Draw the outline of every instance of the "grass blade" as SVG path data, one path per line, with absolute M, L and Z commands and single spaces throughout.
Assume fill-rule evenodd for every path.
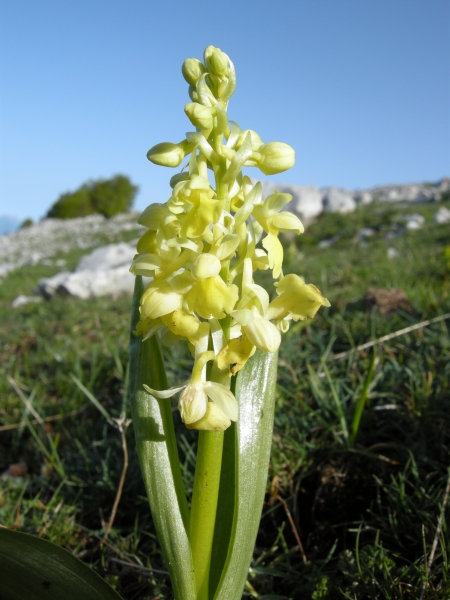
M 350 444 L 350 448 L 354 448 L 355 441 L 358 433 L 363 412 L 366 402 L 368 394 L 369 389 L 373 378 L 374 370 L 376 359 L 376 353 L 374 350 L 368 372 L 361 394 L 358 399 L 356 405 L 351 427 Z
M 87 389 L 77 377 L 73 374 L 71 374 L 71 378 L 74 382 L 79 388 L 101 413 L 109 423 L 112 423 L 112 419 L 108 412 L 92 393 Z
M 336 406 L 336 413 L 339 419 L 344 438 L 347 446 L 349 445 L 349 433 L 344 410 L 337 391 L 330 374 L 328 369 L 324 360 L 321 360 L 322 367 L 327 379 L 332 395 L 334 401 Z

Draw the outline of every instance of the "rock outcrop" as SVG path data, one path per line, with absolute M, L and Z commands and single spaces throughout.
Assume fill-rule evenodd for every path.
M 340 213 L 350 213 L 360 204 L 369 204 L 373 202 L 402 202 L 409 203 L 438 202 L 444 198 L 450 198 L 450 178 L 445 178 L 434 184 L 412 184 L 379 186 L 363 190 L 346 190 L 338 187 L 318 188 L 314 186 L 299 186 L 288 184 L 268 182 L 263 182 L 263 198 L 276 191 L 292 194 L 293 198 L 286 209 L 296 213 L 306 226 L 323 212 Z

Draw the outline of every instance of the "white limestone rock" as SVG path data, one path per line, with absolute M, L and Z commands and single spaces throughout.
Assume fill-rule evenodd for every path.
M 323 204 L 325 212 L 346 214 L 354 211 L 356 207 L 356 202 L 352 194 L 345 190 L 333 187 L 324 189 Z
M 122 294 L 131 294 L 133 290 L 135 277 L 129 272 L 129 265 L 109 269 L 92 271 L 86 269 L 72 273 L 63 281 L 59 285 L 56 291 L 60 295 L 66 295 L 82 299 L 87 299 L 108 296 L 116 297 Z
M 55 295 L 68 296 L 84 299 L 105 296 L 117 296 L 123 294 L 132 294 L 134 286 L 134 277 L 129 271 L 129 267 L 136 252 L 134 247 L 125 243 L 118 243 L 98 248 L 82 258 L 74 272 L 62 272 L 52 277 L 41 279 L 38 285 L 38 290 L 45 298 L 49 299 Z
M 16 268 L 15 264 L 14 264 L 10 262 L 6 262 L 2 264 L 0 264 L 0 278 L 1 278 L 5 276 Z
M 399 251 L 395 248 L 393 247 L 389 247 L 387 250 L 387 255 L 389 259 L 393 259 L 399 257 L 400 255 Z
M 107 220 L 102 215 L 92 215 L 87 217 L 71 219 L 45 219 L 27 228 L 21 229 L 15 232 L 0 236 L 0 273 L 2 274 L 26 265 L 47 264 L 49 260 L 56 261 L 57 267 L 62 254 L 76 248 L 86 249 L 95 248 L 98 244 L 98 237 L 114 238 L 123 231 L 136 231 L 136 235 L 141 235 L 145 229 L 137 223 L 138 213 L 124 213 Z
M 425 222 L 425 218 L 423 215 L 419 214 L 413 214 L 406 217 L 405 216 L 406 225 L 406 229 L 409 230 L 417 230 L 422 228 Z
M 51 299 L 54 295 L 58 293 L 59 287 L 61 285 L 69 278 L 72 273 L 67 271 L 63 271 L 53 276 L 46 278 L 42 278 L 38 283 L 37 289 L 37 293 L 41 294 L 45 299 Z
M 357 240 L 363 240 L 367 238 L 371 237 L 376 234 L 376 230 L 372 228 L 361 228 L 356 235 Z
M 366 190 L 361 190 L 363 191 L 357 191 L 354 196 L 355 200 L 358 204 L 366 205 L 372 203 L 374 199 L 374 197 L 372 193 Z
M 434 218 L 435 222 L 439 224 L 449 223 L 450 221 L 450 211 L 449 209 L 445 207 L 441 207 L 437 212 Z
M 80 261 L 76 269 L 77 272 L 82 271 L 101 271 L 126 265 L 130 265 L 136 253 L 136 249 L 129 244 L 122 242 L 123 243 L 112 244 L 98 248 L 89 254 L 84 256 Z
M 320 241 L 318 244 L 318 248 L 321 249 L 326 249 L 334 245 L 340 238 L 340 236 L 333 236 L 332 238 L 328 238 Z
M 25 305 L 31 303 L 41 302 L 44 299 L 40 296 L 31 296 L 19 295 L 19 296 L 15 298 L 11 305 L 13 308 L 17 308 Z
M 292 191 L 293 198 L 291 210 L 307 225 L 323 212 L 323 207 L 322 194 L 316 186 L 297 186 Z
M 281 193 L 287 193 L 292 195 L 292 201 L 283 208 L 283 210 L 292 212 L 298 216 L 304 225 L 308 225 L 316 219 L 323 211 L 322 194 L 316 186 L 301 186 L 291 185 L 262 181 L 263 194 L 263 198 L 266 198 L 276 190 Z

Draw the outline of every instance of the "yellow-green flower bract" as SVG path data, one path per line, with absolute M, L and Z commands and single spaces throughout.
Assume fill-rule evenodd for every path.
M 191 379 L 182 386 L 165 391 L 147 390 L 158 398 L 167 398 L 180 391 L 179 408 L 186 427 L 197 429 L 224 430 L 238 417 L 237 403 L 230 389 L 230 377 L 238 372 L 257 348 L 267 352 L 276 352 L 291 321 L 313 318 L 319 308 L 330 304 L 316 287 L 295 274 L 283 275 L 283 247 L 278 234 L 285 232 L 301 234 L 304 230 L 299 218 L 283 209 L 293 197 L 276 191 L 263 200 L 261 186 L 242 173 L 242 167 L 257 167 L 265 175 L 280 173 L 292 167 L 295 161 L 294 148 L 282 142 L 263 143 L 257 132 L 241 128 L 227 117 L 227 106 L 236 86 L 235 68 L 227 54 L 213 46 L 207 46 L 202 62 L 191 58 L 183 62 L 182 73 L 189 85 L 190 102 L 183 109 L 196 131 L 188 131 L 178 144 L 163 142 L 152 147 L 146 156 L 157 165 L 176 167 L 187 161 L 182 170 L 170 179 L 171 194 L 166 202 L 150 204 L 138 220 L 147 229 L 137 244 L 137 254 L 131 267 L 132 273 L 152 278 L 141 298 L 138 331 L 145 338 L 159 333 L 164 344 L 186 339 L 195 360 Z M 270 302 L 268 291 L 254 282 L 254 271 L 271 269 L 277 296 Z M 213 173 L 215 185 L 211 185 L 208 171 Z M 206 365 L 212 363 L 209 382 Z

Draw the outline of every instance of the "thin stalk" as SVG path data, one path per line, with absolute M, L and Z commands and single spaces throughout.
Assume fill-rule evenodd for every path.
M 209 600 L 209 577 L 219 492 L 224 438 L 224 432 L 200 431 L 196 463 L 190 518 L 189 533 L 197 595 L 197 600 Z M 214 131 L 211 142 L 214 149 L 220 157 L 220 166 L 215 171 L 216 194 L 219 199 L 224 201 L 224 210 L 229 211 L 228 185 L 222 183 L 222 178 L 226 170 L 226 160 L 221 154 L 221 141 L 222 135 Z M 221 324 L 226 339 L 229 340 L 230 318 L 221 319 Z M 220 275 L 228 284 L 229 268 L 229 261 L 223 265 Z
M 209 573 L 219 491 L 224 433 L 211 431 L 200 431 L 199 439 L 190 518 L 190 538 L 197 595 L 197 600 L 208 600 Z

